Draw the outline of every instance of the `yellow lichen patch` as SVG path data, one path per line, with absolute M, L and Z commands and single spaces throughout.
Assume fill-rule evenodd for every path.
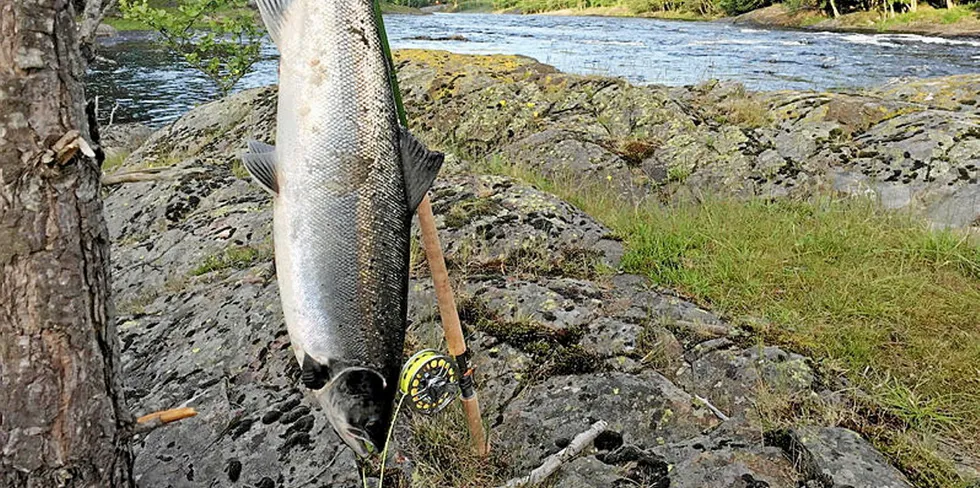
M 503 73 L 511 72 L 521 67 L 536 63 L 533 59 L 514 55 L 463 55 L 442 51 L 411 49 L 398 50 L 393 53 L 396 63 L 409 61 L 413 63 L 430 67 L 442 71 L 461 71 L 466 68 Z

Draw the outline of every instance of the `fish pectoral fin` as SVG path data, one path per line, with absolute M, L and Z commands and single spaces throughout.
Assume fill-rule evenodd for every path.
M 262 18 L 270 37 L 277 46 L 279 45 L 280 35 L 285 16 L 289 6 L 293 0 L 257 0 L 257 4 Z
M 444 158 L 444 154 L 429 150 L 409 132 L 406 128 L 402 127 L 400 133 L 400 148 L 406 188 L 406 194 L 409 213 L 414 213 L 417 207 L 431 186 L 442 165 Z
M 275 146 L 255 140 L 249 139 L 247 142 L 249 152 L 259 154 L 266 153 L 275 152 Z
M 248 141 L 249 151 L 243 155 L 242 159 L 245 167 L 254 180 L 260 184 L 263 188 L 273 194 L 278 193 L 278 185 L 275 174 L 276 156 L 275 147 L 267 144 L 256 141 Z

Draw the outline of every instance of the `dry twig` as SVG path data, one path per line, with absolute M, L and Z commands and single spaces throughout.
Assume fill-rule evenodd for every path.
M 571 459 L 578 455 L 586 446 L 593 442 L 598 435 L 606 429 L 607 425 L 606 421 L 596 421 L 588 430 L 577 435 L 568 446 L 557 453 L 548 457 L 543 464 L 526 476 L 510 480 L 499 488 L 513 488 L 536 485 L 544 481 L 560 467 L 562 463 Z
M 150 168 L 148 169 L 136 170 L 106 175 L 102 176 L 102 186 L 109 186 L 117 184 L 176 179 L 185 175 L 204 174 L 207 170 L 203 168 L 170 169 L 156 168 Z

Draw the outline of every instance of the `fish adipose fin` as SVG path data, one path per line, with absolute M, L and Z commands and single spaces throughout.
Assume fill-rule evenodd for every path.
M 257 0 L 257 5 L 270 37 L 279 46 L 280 35 L 284 21 L 285 14 L 292 0 Z
M 275 147 L 264 143 L 248 140 L 249 151 L 242 158 L 245 167 L 251 176 L 265 189 L 274 195 L 278 192 L 278 185 L 276 179 L 275 172 L 276 158 Z
M 444 154 L 429 150 L 406 129 L 402 127 L 400 133 L 400 148 L 406 188 L 406 194 L 409 211 L 412 215 L 431 186 L 442 165 L 444 158 Z

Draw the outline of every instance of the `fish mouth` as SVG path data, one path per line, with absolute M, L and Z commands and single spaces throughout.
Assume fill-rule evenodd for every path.
M 335 432 L 359 457 L 366 458 L 381 452 L 385 446 L 392 405 L 386 381 L 382 375 L 373 369 L 352 367 L 340 371 L 322 388 L 314 392 Z

